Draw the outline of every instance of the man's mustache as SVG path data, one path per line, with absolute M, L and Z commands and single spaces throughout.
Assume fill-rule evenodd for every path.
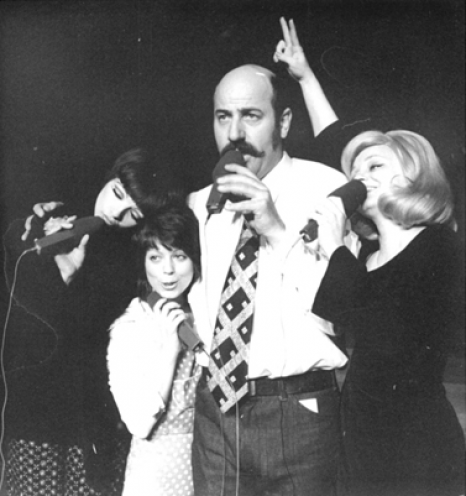
M 261 152 L 254 147 L 254 146 L 249 143 L 245 142 L 241 142 L 236 144 L 230 143 L 223 148 L 220 154 L 223 156 L 226 152 L 230 151 L 237 150 L 243 155 L 247 154 L 253 157 L 261 158 L 265 156 L 265 152 Z

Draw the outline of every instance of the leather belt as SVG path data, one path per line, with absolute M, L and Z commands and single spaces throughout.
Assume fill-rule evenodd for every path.
M 288 394 L 295 394 L 309 392 L 315 392 L 326 389 L 336 387 L 336 379 L 334 370 L 317 370 L 307 372 L 303 374 L 274 379 L 262 378 L 247 380 L 248 384 L 249 396 L 282 396 Z

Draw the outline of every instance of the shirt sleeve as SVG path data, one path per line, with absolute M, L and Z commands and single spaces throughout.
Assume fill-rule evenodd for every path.
M 363 264 L 357 260 L 347 247 L 342 246 L 336 250 L 331 257 L 326 271 L 316 295 L 312 309 L 314 313 L 322 318 L 337 324 L 341 323 L 342 316 L 353 307 L 359 284 L 366 273 L 366 270 Z
M 341 158 L 342 152 L 349 141 L 357 135 L 374 127 L 374 121 L 369 117 L 349 122 L 339 120 L 333 123 L 322 131 L 315 139 L 312 144 L 312 159 L 325 164 L 337 170 L 341 170 Z

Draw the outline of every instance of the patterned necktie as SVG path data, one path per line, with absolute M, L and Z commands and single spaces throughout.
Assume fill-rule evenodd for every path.
M 221 297 L 219 311 L 215 327 L 211 355 L 209 363 L 208 386 L 223 413 L 227 411 L 245 395 L 248 390 L 247 381 L 249 346 L 252 330 L 258 260 L 259 238 L 251 229 L 245 219 L 239 243 L 236 249 Z

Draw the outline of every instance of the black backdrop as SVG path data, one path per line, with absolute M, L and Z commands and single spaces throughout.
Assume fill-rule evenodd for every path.
M 424 134 L 433 144 L 442 159 L 456 193 L 460 234 L 464 241 L 464 157 L 464 0 L 52 0 L 0 1 L 0 201 L 2 234 L 12 219 L 28 215 L 36 202 L 58 199 L 65 201 L 70 211 L 88 216 L 106 170 L 121 153 L 138 145 L 156 149 L 161 161 L 177 169 L 190 191 L 207 184 L 217 157 L 212 130 L 211 105 L 214 86 L 225 72 L 238 65 L 250 62 L 273 67 L 272 53 L 281 36 L 279 16 L 295 19 L 301 40 L 310 61 L 334 107 L 342 118 L 384 117 L 385 127 L 407 128 Z M 294 120 L 287 146 L 292 155 L 308 158 L 311 145 L 311 130 L 298 87 L 293 85 Z M 6 287 L 0 283 L 0 314 L 3 327 L 7 298 Z
M 65 200 L 70 210 L 86 216 L 92 213 L 92 203 L 106 171 L 120 153 L 138 145 L 153 147 L 164 162 L 175 168 L 184 178 L 189 191 L 207 184 L 217 156 L 213 138 L 211 117 L 213 89 L 220 78 L 228 69 L 249 61 L 273 68 L 272 53 L 281 36 L 279 16 L 295 19 L 302 44 L 331 102 L 342 117 L 383 116 L 388 127 L 409 128 L 426 136 L 434 144 L 452 180 L 457 197 L 461 233 L 464 239 L 464 6 L 462 0 L 326 0 L 116 0 L 30 1 L 0 1 L 1 82 L 0 95 L 2 233 L 12 219 L 28 214 L 33 203 L 54 199 Z M 295 116 L 287 147 L 293 155 L 306 158 L 312 145 L 310 128 L 297 83 L 291 82 Z

